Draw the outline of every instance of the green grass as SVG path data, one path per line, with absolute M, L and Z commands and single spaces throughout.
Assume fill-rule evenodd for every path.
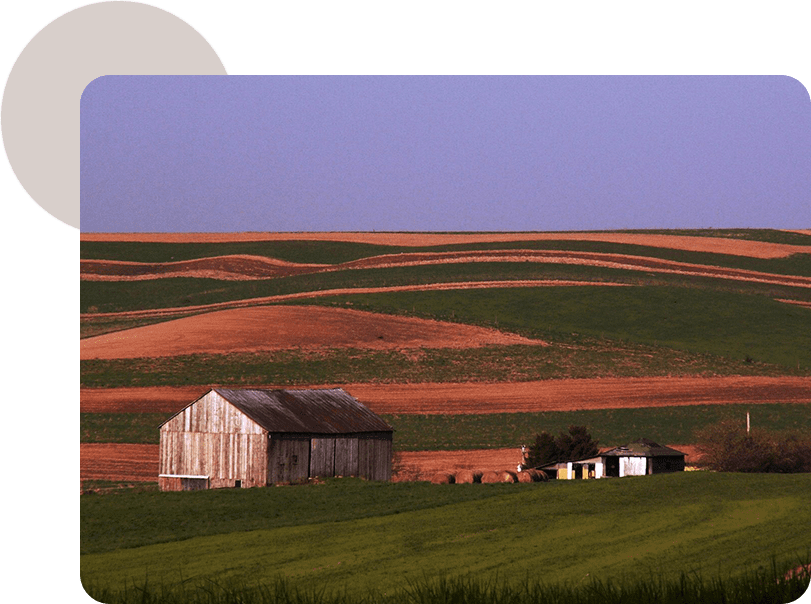
M 81 242 L 80 255 L 81 259 L 99 259 L 141 262 L 167 262 L 239 254 L 275 258 L 291 262 L 325 264 L 337 264 L 384 254 L 500 249 L 564 250 L 626 254 L 685 262 L 788 274 L 810 274 L 811 264 L 802 254 L 787 259 L 761 259 L 725 254 L 716 254 L 638 245 L 595 241 L 549 240 L 533 241 L 485 242 L 427 246 L 395 246 L 333 241 L 299 241 L 236 242 L 226 243 L 149 243 L 127 242 Z M 731 230 L 717 231 L 626 231 L 631 233 L 699 236 L 716 237 L 798 245 L 811 245 L 811 236 L 765 229 L 757 230 Z
M 159 317 L 137 318 L 103 317 L 95 317 L 88 319 L 83 318 L 80 323 L 80 338 L 92 337 L 108 333 L 169 321 L 178 318 L 189 316 L 189 312 L 173 314 Z
M 253 281 L 231 281 L 178 277 L 139 281 L 81 281 L 81 312 L 116 312 L 142 309 L 180 307 L 310 291 L 351 287 L 375 287 L 475 280 L 568 279 L 592 281 L 613 281 L 636 284 L 653 283 L 682 284 L 711 289 L 734 289 L 774 297 L 810 299 L 808 288 L 777 286 L 704 277 L 691 277 L 662 273 L 560 264 L 496 262 L 348 270 Z M 544 249 L 587 248 L 581 251 L 604 251 L 665 258 L 702 264 L 726 265 L 768 272 L 811 276 L 811 254 L 799 254 L 783 259 L 765 260 L 707 254 L 699 254 L 653 248 L 625 249 L 632 246 L 601 244 L 596 249 L 592 242 L 539 242 L 545 245 L 529 245 L 524 247 Z M 508 249 L 516 244 L 497 245 L 484 243 L 478 248 Z M 454 246 L 466 250 L 469 246 Z
M 293 586 L 324 585 L 358 595 L 381 585 L 394 590 L 424 577 L 472 575 L 481 580 L 501 579 L 514 586 L 541 572 L 543 577 L 570 584 L 592 579 L 628 580 L 652 573 L 671 579 L 691 570 L 722 576 L 769 564 L 771 559 L 797 559 L 809 549 L 809 535 L 798 527 L 811 526 L 811 475 L 730 475 L 705 472 L 688 472 L 669 475 L 592 481 L 559 481 L 526 485 L 445 485 L 337 482 L 316 486 L 181 493 L 131 493 L 82 497 L 82 552 L 81 569 L 83 583 L 118 590 L 127 582 L 148 580 L 171 587 L 182 581 L 269 581 L 282 576 Z
M 781 303 L 764 297 L 730 292 L 659 286 L 609 288 L 571 287 L 379 293 L 335 297 L 332 302 L 352 302 L 355 308 L 387 313 L 412 314 L 500 328 L 521 334 L 554 340 L 567 334 L 597 337 L 617 341 L 659 346 L 735 359 L 755 361 L 808 370 L 811 366 L 811 348 L 808 337 L 811 318 L 809 309 Z
M 433 509 L 469 501 L 477 501 L 512 492 L 508 487 L 521 485 L 498 485 L 494 488 L 458 490 L 434 489 L 427 483 L 398 483 L 368 482 L 357 479 L 329 479 L 325 484 L 251 489 L 225 489 L 202 491 L 190 496 L 188 492 L 141 492 L 123 491 L 104 496 L 87 495 L 81 496 L 81 554 L 99 553 L 191 539 L 197 537 L 324 523 L 328 524 L 366 518 L 385 517 L 418 510 Z
M 692 444 L 696 430 L 728 417 L 744 418 L 749 411 L 752 424 L 763 429 L 777 431 L 811 431 L 811 404 L 790 404 L 771 403 L 754 405 L 706 405 L 624 409 L 610 409 L 564 412 L 477 414 L 457 415 L 380 415 L 395 430 L 394 445 L 396 451 L 427 451 L 504 448 L 530 444 L 535 434 L 544 431 L 557 434 L 573 424 L 586 425 L 602 446 L 616 446 L 643 437 L 665 444 Z M 143 444 L 159 444 L 158 426 L 172 414 L 144 413 L 81 413 L 81 443 L 109 442 Z
M 214 243 L 174 243 L 81 241 L 80 255 L 81 259 L 99 259 L 150 263 L 180 261 L 209 257 L 229 255 L 251 255 L 268 257 L 293 262 L 323 264 L 337 264 L 380 254 L 391 253 L 391 246 L 335 241 L 257 241 Z
M 142 444 L 159 444 L 159 425 L 174 414 L 168 413 L 80 413 L 80 443 L 119 443 Z
M 595 338 L 578 338 L 561 334 L 555 336 L 559 341 L 549 346 L 511 345 L 463 349 L 371 350 L 349 349 L 330 349 L 315 351 L 292 350 L 249 353 L 180 355 L 171 357 L 101 360 L 86 359 L 80 362 L 82 387 L 106 387 L 180 385 L 218 385 L 247 386 L 261 384 L 288 386 L 307 384 L 341 384 L 363 382 L 385 383 L 483 381 L 529 381 L 549 379 L 611 377 L 745 375 L 808 375 L 808 370 L 758 362 L 746 362 L 745 358 L 731 359 L 711 354 L 679 351 L 660 346 L 653 346 Z
M 676 577 L 666 577 L 653 573 L 624 580 L 588 578 L 584 581 L 561 584 L 538 578 L 542 571 L 527 574 L 526 579 L 517 585 L 498 579 L 481 579 L 470 575 L 429 577 L 419 579 L 400 589 L 372 588 L 359 595 L 352 595 L 325 585 L 296 587 L 280 577 L 271 582 L 253 582 L 198 580 L 185 582 L 180 586 L 153 585 L 148 582 L 133 583 L 121 592 L 86 585 L 89 594 L 97 600 L 111 604 L 233 604 L 266 604 L 368 604 L 537 604 L 543 602 L 559 604 L 717 604 L 787 603 L 797 600 L 808 588 L 808 578 L 804 576 L 786 576 L 787 571 L 805 564 L 807 556 L 780 562 L 775 558 L 770 566 L 739 571 L 733 576 L 682 572 Z
M 544 430 L 554 435 L 567 430 L 570 425 L 585 425 L 601 446 L 617 446 L 641 438 L 648 438 L 662 444 L 690 444 L 695 442 L 695 431 L 728 417 L 738 418 L 744 423 L 747 411 L 753 424 L 762 429 L 779 431 L 790 430 L 811 432 L 811 404 L 759 404 L 755 405 L 704 405 L 654 408 L 614 409 L 562 412 L 460 415 L 383 415 L 384 420 L 396 430 L 394 439 L 395 449 L 400 451 L 485 449 L 515 447 L 517 452 L 521 444 L 531 444 L 536 434 Z

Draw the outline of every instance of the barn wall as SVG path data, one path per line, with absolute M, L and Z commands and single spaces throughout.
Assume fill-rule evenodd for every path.
M 266 463 L 267 437 L 259 426 L 213 391 L 201 398 L 161 426 L 159 474 L 208 476 L 210 488 L 234 486 L 238 479 L 244 487 L 266 485 Z M 174 483 L 166 482 L 167 488 L 175 487 Z
M 357 476 L 372 480 L 391 480 L 391 470 L 392 441 L 390 433 L 371 433 L 369 434 L 351 435 L 331 437 L 321 436 L 313 437 L 311 441 L 310 476 Z
M 361 436 L 358 440 L 358 475 L 369 480 L 391 480 L 392 437 L 390 433 L 375 433 Z

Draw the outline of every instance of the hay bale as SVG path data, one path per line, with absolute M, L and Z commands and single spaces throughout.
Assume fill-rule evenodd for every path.
M 446 472 L 438 472 L 432 476 L 430 482 L 433 484 L 452 484 L 456 481 L 454 475 Z
M 490 483 L 515 482 L 517 479 L 514 472 L 507 471 L 488 471 L 483 473 L 481 480 L 482 483 Z
M 499 473 L 495 471 L 484 471 L 481 479 L 481 483 L 485 484 L 501 482 L 500 481 Z
M 530 483 L 535 482 L 532 476 L 531 471 L 521 471 L 517 473 L 518 483 Z
M 518 475 L 519 482 L 544 482 L 548 481 L 548 475 L 543 471 L 532 468 L 522 471 Z
M 474 483 L 474 471 L 467 469 L 463 469 L 456 472 L 455 477 L 455 484 L 470 484 Z

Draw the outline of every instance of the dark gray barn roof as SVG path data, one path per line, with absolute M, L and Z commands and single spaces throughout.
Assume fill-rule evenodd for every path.
M 686 454 L 666 446 L 660 445 L 651 440 L 643 438 L 628 444 L 602 452 L 597 456 L 629 456 L 648 457 L 671 456 L 685 456 Z
M 342 389 L 284 390 L 260 390 L 215 388 L 217 393 L 270 433 L 296 433 L 331 434 L 377 432 L 391 432 L 394 430 L 374 413 Z

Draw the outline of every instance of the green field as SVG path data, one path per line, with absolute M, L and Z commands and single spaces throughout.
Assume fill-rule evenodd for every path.
M 99 599 L 126 602 L 191 602 L 216 603 L 275 601 L 462 602 L 681 602 L 651 597 L 658 580 L 674 593 L 701 575 L 693 602 L 749 602 L 748 596 L 730 597 L 745 576 L 744 591 L 811 560 L 811 475 L 733 475 L 704 471 L 596 481 L 552 481 L 538 484 L 432 485 L 425 483 L 374 483 L 351 479 L 288 487 L 161 493 L 152 482 L 132 489 L 114 481 L 82 485 L 96 490 L 81 497 L 81 577 Z M 549 346 L 492 346 L 468 349 L 372 350 L 334 349 L 81 361 L 82 387 L 212 385 L 235 386 L 370 383 L 493 382 L 606 377 L 761 375 L 811 375 L 811 309 L 776 302 L 777 298 L 811 301 L 811 288 L 588 266 L 515 262 L 457 264 L 354 270 L 253 281 L 177 278 L 124 282 L 82 281 L 81 313 L 180 307 L 329 289 L 495 280 L 564 279 L 594 282 L 596 286 L 412 292 L 326 296 L 297 302 L 443 320 L 496 328 L 543 340 Z M 767 404 L 472 415 L 383 415 L 395 429 L 395 452 L 518 447 L 543 430 L 556 434 L 574 424 L 585 425 L 601 446 L 616 446 L 643 436 L 670 445 L 695 443 L 695 431 L 728 416 L 743 418 L 748 411 L 756 428 L 811 431 L 811 404 Z M 623 254 L 772 273 L 811 276 L 811 254 L 771 260 L 587 241 L 485 243 L 417 248 L 334 242 L 293 241 L 202 244 L 81 243 L 81 258 L 165 262 L 232 254 L 249 254 L 296 262 L 335 264 L 377 255 L 406 252 L 505 249 L 563 250 Z M 81 414 L 80 442 L 157 444 L 164 413 Z M 811 236 L 778 231 L 730 229 L 663 233 L 811 245 Z M 81 317 L 82 338 L 171 319 Z M 540 580 L 550 587 L 542 598 L 529 596 Z M 633 595 L 614 596 L 612 581 L 630 588 Z M 526 587 L 524 596 L 495 598 L 495 585 L 504 595 Z M 344 594 L 344 600 L 323 599 L 318 592 Z M 618 282 L 629 287 L 597 287 L 600 282 Z M 442 584 L 439 595 L 424 595 Z
M 811 404 L 775 404 L 750 405 L 705 405 L 626 409 L 610 409 L 564 412 L 449 415 L 380 415 L 395 430 L 394 447 L 396 451 L 435 451 L 518 447 L 522 444 L 529 444 L 537 433 L 545 431 L 555 434 L 567 430 L 570 425 L 585 425 L 601 446 L 616 446 L 644 437 L 665 444 L 692 444 L 695 431 L 729 417 L 743 419 L 749 411 L 752 425 L 762 429 L 776 431 L 811 431 Z M 159 444 L 158 426 L 172 414 L 155 413 L 81 413 L 81 442 L 103 442 Z
M 486 381 L 529 381 L 551 379 L 609 377 L 753 375 L 809 375 L 809 370 L 719 356 L 623 342 L 569 337 L 570 341 L 549 346 L 490 346 L 463 350 L 453 349 L 387 350 L 332 349 L 313 351 L 292 350 L 250 353 L 180 355 L 172 357 L 80 361 L 82 387 L 106 387 L 180 385 L 222 385 L 247 386 L 261 384 L 292 386 L 303 384 L 340 384 L 362 382 L 380 383 Z
M 354 308 L 391 313 L 407 313 L 481 325 L 496 326 L 503 330 L 554 341 L 569 335 L 590 336 L 616 341 L 658 346 L 734 359 L 764 362 L 807 371 L 811 368 L 811 349 L 808 338 L 811 313 L 809 309 L 781 303 L 765 297 L 729 292 L 660 286 L 634 287 L 572 287 L 495 289 L 361 294 L 333 298 L 332 302 L 351 301 Z
M 362 593 L 373 587 L 401 587 L 428 574 L 502 579 L 517 584 L 529 576 L 574 583 L 587 577 L 602 579 L 637 577 L 650 573 L 673 576 L 696 570 L 708 575 L 741 573 L 741 569 L 769 566 L 771 560 L 799 560 L 811 547 L 807 532 L 798 528 L 811 525 L 811 475 L 743 475 L 689 472 L 657 476 L 594 481 L 557 481 L 536 484 L 449 485 L 370 483 L 354 480 L 335 480 L 323 485 L 182 493 L 126 493 L 104 496 L 82 496 L 82 582 L 115 590 L 132 581 L 171 586 L 205 577 L 209 580 L 271 581 L 280 576 L 295 585 L 324 585 L 350 593 Z
M 529 262 L 474 262 L 468 263 L 347 270 L 249 281 L 230 281 L 204 278 L 174 277 L 140 281 L 82 281 L 80 307 L 82 313 L 127 311 L 143 309 L 169 308 L 218 303 L 252 298 L 353 287 L 377 287 L 415 285 L 445 282 L 500 280 L 575 280 L 600 282 L 607 281 L 631 284 L 663 284 L 713 290 L 734 291 L 786 299 L 811 300 L 810 288 L 764 284 L 760 283 L 601 267 Z M 773 273 L 784 272 L 796 275 L 811 274 L 811 261 L 808 255 L 798 255 L 787 259 L 763 261 L 773 265 L 756 267 Z

